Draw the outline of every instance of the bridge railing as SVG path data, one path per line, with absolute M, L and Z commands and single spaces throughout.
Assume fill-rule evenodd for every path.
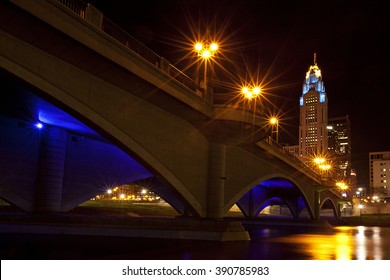
M 188 88 L 196 93 L 204 94 L 200 89 L 198 85 L 194 80 L 178 69 L 167 60 L 154 52 L 117 25 L 104 16 L 98 9 L 82 0 L 56 0 L 82 18 L 99 28 L 108 35 L 128 48 L 150 63 L 157 67 L 166 73 L 171 77 Z
M 303 168 L 303 170 L 309 174 L 310 174 L 319 181 L 323 185 L 331 187 L 327 190 L 331 192 L 335 195 L 340 197 L 340 191 L 337 190 L 335 186 L 335 181 L 329 180 L 325 177 L 324 179 L 323 174 L 302 161 L 296 156 L 282 148 L 284 147 L 274 140 L 273 140 L 271 136 L 267 136 L 269 137 L 265 138 L 265 142 L 272 146 L 273 148 L 277 150 L 285 156 L 287 156 L 291 159 L 293 159 L 295 163 Z
M 301 160 L 291 153 L 283 149 L 283 148 L 284 147 L 274 140 L 273 140 L 271 136 L 269 136 L 264 140 L 272 146 L 280 151 L 280 153 L 281 153 L 286 156 L 293 160 L 296 164 L 300 166 L 307 172 L 311 174 L 315 177 L 320 181 L 324 181 L 324 180 L 321 175 L 308 165 L 301 161 Z
M 79 15 L 83 18 L 85 18 L 85 13 L 87 4 L 83 1 L 67 0 L 57 0 L 55 1 L 59 2 L 75 13 Z

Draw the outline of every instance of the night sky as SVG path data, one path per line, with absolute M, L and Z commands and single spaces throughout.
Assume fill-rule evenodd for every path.
M 128 0 L 90 0 L 89 2 L 98 9 L 109 19 L 157 53 L 191 76 L 191 65 L 194 60 L 192 49 L 194 41 L 207 35 L 210 40 L 216 38 L 220 43 L 220 51 L 213 67 L 216 86 L 215 93 L 232 98 L 238 94 L 237 86 L 244 81 L 260 81 L 265 88 L 266 100 L 262 102 L 262 106 L 281 115 L 279 141 L 293 145 L 298 144 L 299 112 L 299 98 L 302 93 L 302 85 L 309 66 L 313 64 L 313 54 L 317 53 L 317 64 L 321 70 L 328 98 L 329 117 L 337 117 L 349 115 L 352 128 L 352 167 L 357 170 L 359 185 L 368 186 L 368 153 L 378 151 L 390 151 L 390 142 L 388 116 L 390 108 L 389 90 L 385 94 L 385 85 L 390 84 L 385 75 L 385 63 L 388 59 L 389 18 L 385 1 L 327 1 L 237 0 L 233 1 L 161 0 L 132 1 Z

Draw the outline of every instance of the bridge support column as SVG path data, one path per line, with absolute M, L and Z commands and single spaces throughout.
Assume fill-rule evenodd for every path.
M 248 211 L 248 217 L 253 218 L 255 217 L 255 213 L 254 208 L 255 210 L 254 203 L 254 190 L 252 189 L 250 190 L 248 196 L 249 194 Z
M 336 204 L 337 206 L 335 210 L 335 217 L 336 219 L 340 219 L 341 217 L 341 212 L 342 204 L 339 200 L 337 204 Z
M 43 127 L 42 136 L 40 147 L 38 174 L 35 197 L 34 211 L 56 212 L 61 211 L 64 172 L 66 155 L 67 134 L 65 130 L 54 127 Z
M 315 220 L 319 220 L 320 218 L 320 205 L 321 201 L 320 196 L 321 191 L 316 190 L 315 192 L 314 207 L 314 218 Z
M 224 195 L 224 188 L 226 177 L 225 170 L 226 172 L 226 144 L 212 143 L 210 144 L 209 159 L 209 177 L 208 181 L 206 215 L 207 218 L 222 219 L 223 217 Z

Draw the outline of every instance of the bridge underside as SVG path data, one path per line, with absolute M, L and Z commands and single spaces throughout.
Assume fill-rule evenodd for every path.
M 188 202 L 158 174 L 154 174 L 137 161 L 90 128 L 67 113 L 32 93 L 32 89 L 17 78 L 3 72 L 1 76 L 3 87 L 4 97 L 0 107 L 2 135 L 0 140 L 1 184 L 1 197 L 6 200 L 26 211 L 52 211 L 67 212 L 81 203 L 116 186 L 135 182 L 148 178 L 148 184 L 153 191 L 157 193 L 168 202 L 181 214 L 192 216 L 200 216 Z M 287 211 L 283 211 L 284 215 L 289 215 L 294 218 L 305 216 L 313 219 L 313 213 L 307 209 L 307 202 L 297 186 L 286 179 L 280 178 L 270 178 L 249 189 L 236 203 L 245 217 L 258 217 L 263 210 L 277 205 Z M 38 121 L 42 121 L 46 124 L 41 130 L 35 126 Z M 49 155 L 55 150 L 55 156 Z

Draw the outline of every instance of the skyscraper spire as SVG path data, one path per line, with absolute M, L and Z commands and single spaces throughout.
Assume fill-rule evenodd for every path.
M 322 76 L 321 71 L 318 65 L 317 64 L 316 57 L 317 59 L 316 53 L 314 53 L 314 65 L 311 65 L 308 70 L 305 77 L 305 81 L 303 85 L 303 95 L 307 93 L 310 89 L 313 89 L 321 93 L 321 102 L 324 102 L 326 97 L 325 94 L 325 89 L 324 84 L 322 80 Z M 302 105 L 303 99 L 302 101 L 301 99 L 301 107 Z

